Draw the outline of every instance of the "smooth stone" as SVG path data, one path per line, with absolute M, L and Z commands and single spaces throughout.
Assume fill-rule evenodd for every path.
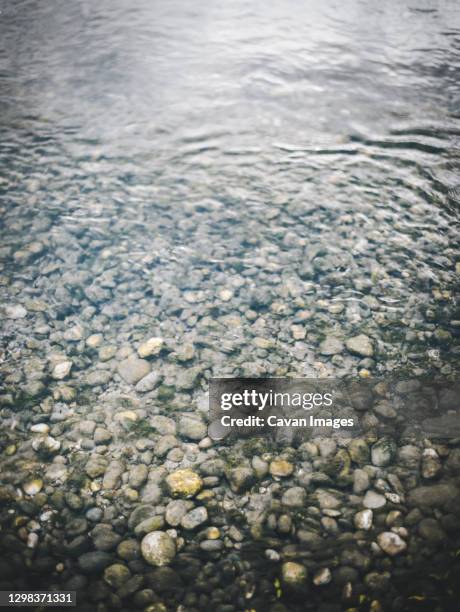
M 106 385 L 112 378 L 112 373 L 108 370 L 96 369 L 98 370 L 93 371 L 88 375 L 86 379 L 86 383 L 90 386 L 94 387 L 95 386 Z
M 255 476 L 254 472 L 251 468 L 242 466 L 231 469 L 227 475 L 227 478 L 230 484 L 230 486 L 233 492 L 238 493 L 242 492 L 248 489 L 253 485 L 255 480 Z
M 330 583 L 332 579 L 332 575 L 330 569 L 326 567 L 319 570 L 314 574 L 313 578 L 313 582 L 316 586 L 320 586 L 325 585 Z
M 104 570 L 104 574 L 103 576 L 104 580 L 107 584 L 115 589 L 118 589 L 131 578 L 131 573 L 129 569 L 124 565 L 120 563 L 116 563 L 109 566 Z
M 352 353 L 364 357 L 372 357 L 374 353 L 373 345 L 371 339 L 367 336 L 361 333 L 360 335 L 347 339 L 345 344 L 347 349 Z
M 196 418 L 186 416 L 182 416 L 179 421 L 178 428 L 178 432 L 181 436 L 189 439 L 194 441 L 198 441 L 206 437 L 207 433 L 207 428 L 205 424 L 200 420 Z
M 22 487 L 25 493 L 30 496 L 33 496 L 37 494 L 42 490 L 43 486 L 43 480 L 39 478 L 35 478 L 26 482 L 22 485 Z
M 18 304 L 7 304 L 4 308 L 6 318 L 16 320 L 25 318 L 27 315 L 27 311 L 22 305 Z
M 377 509 L 385 506 L 386 502 L 386 497 L 372 490 L 369 490 L 365 495 L 362 503 L 365 508 L 370 509 Z
M 383 532 L 377 536 L 377 541 L 381 549 L 390 556 L 394 556 L 406 551 L 407 545 L 401 537 L 395 533 L 391 532 Z
M 460 498 L 459 493 L 459 489 L 453 484 L 440 484 L 417 487 L 409 492 L 407 500 L 410 506 L 435 508 L 439 508 L 450 502 L 457 505 Z
M 134 385 L 150 373 L 151 367 L 148 361 L 140 359 L 135 356 L 132 356 L 118 363 L 118 372 L 123 379 L 129 384 Z
M 354 519 L 355 528 L 368 531 L 367 530 L 371 529 L 373 521 L 373 513 L 371 509 L 365 509 L 355 514 Z
M 146 465 L 142 464 L 138 464 L 131 467 L 128 478 L 128 482 L 130 486 L 136 489 L 140 488 L 146 481 L 148 476 L 148 469 Z
M 281 499 L 281 503 L 285 506 L 289 508 L 301 508 L 305 506 L 307 497 L 305 489 L 301 487 L 291 487 L 284 492 Z
M 89 574 L 97 573 L 106 568 L 113 560 L 112 555 L 106 552 L 96 551 L 82 554 L 78 559 L 78 564 L 82 572 Z
M 378 467 L 384 467 L 389 465 L 392 461 L 395 455 L 396 451 L 396 446 L 393 440 L 387 438 L 383 438 L 372 446 L 371 451 L 371 456 L 372 464 Z
M 170 564 L 176 554 L 176 546 L 174 540 L 166 532 L 160 531 L 154 531 L 144 536 L 141 545 L 141 553 L 144 559 L 148 564 L 159 567 Z
M 306 583 L 308 574 L 306 567 L 299 563 L 291 561 L 287 561 L 283 563 L 281 570 L 282 580 L 286 585 L 293 587 L 298 587 L 303 585 Z
M 90 478 L 96 478 L 104 475 L 108 465 L 108 462 L 106 458 L 99 455 L 92 455 L 89 459 L 85 467 L 85 471 Z
M 146 393 L 153 390 L 160 382 L 161 378 L 157 372 L 152 371 L 138 381 L 135 386 L 135 390 L 140 393 Z
M 353 473 L 353 490 L 355 494 L 361 494 L 369 488 L 370 484 L 370 478 L 368 472 L 365 470 L 358 468 Z
M 67 377 L 71 370 L 73 363 L 72 361 L 62 361 L 54 366 L 53 370 L 51 375 L 53 379 L 57 380 L 61 380 Z
M 182 528 L 190 530 L 197 528 L 208 520 L 208 515 L 207 510 L 204 506 L 200 506 L 190 511 L 182 518 L 181 522 Z
M 270 463 L 269 467 L 269 471 L 272 476 L 277 477 L 281 477 L 283 478 L 288 477 L 293 474 L 294 469 L 294 465 L 286 460 L 282 459 L 275 459 Z
M 203 480 L 198 474 L 191 469 L 187 468 L 180 469 L 173 472 L 167 476 L 165 481 L 169 491 L 172 496 L 182 497 L 187 498 L 192 497 L 198 493 L 203 487 Z
M 182 519 L 190 509 L 190 507 L 194 503 L 183 500 L 173 500 L 166 506 L 165 517 L 167 523 L 173 527 L 177 527 L 181 522 Z
M 335 355 L 340 353 L 344 351 L 344 346 L 343 342 L 339 339 L 335 337 L 331 336 L 327 336 L 319 345 L 319 351 L 321 355 L 326 356 L 330 356 Z
M 145 341 L 139 346 L 138 351 L 139 357 L 144 358 L 158 355 L 161 351 L 164 345 L 164 340 L 160 337 L 152 337 Z

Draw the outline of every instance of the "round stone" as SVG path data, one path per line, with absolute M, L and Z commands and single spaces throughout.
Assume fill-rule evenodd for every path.
M 176 548 L 174 540 L 165 532 L 161 531 L 155 531 L 146 535 L 141 542 L 141 552 L 144 559 L 148 564 L 155 566 L 161 566 L 168 565 L 174 559 L 176 552 Z
M 164 344 L 163 338 L 159 337 L 152 337 L 146 341 L 141 344 L 138 349 L 138 353 L 141 358 L 144 358 L 156 355 L 158 355 L 162 349 Z
M 364 334 L 360 334 L 360 335 L 350 338 L 346 341 L 346 348 L 352 353 L 359 356 L 366 357 L 372 357 L 374 352 L 372 342 L 370 338 Z
M 282 579 L 285 584 L 290 586 L 297 587 L 302 585 L 306 583 L 307 577 L 307 569 L 302 565 L 295 562 L 289 561 L 282 564 Z
M 199 475 L 189 468 L 177 470 L 168 475 L 166 479 L 166 484 L 171 495 L 177 497 L 182 497 L 187 498 L 192 497 L 198 493 L 203 487 L 203 481 Z
M 104 570 L 104 581 L 110 586 L 116 589 L 120 588 L 131 576 L 131 572 L 124 564 L 116 563 L 111 565 Z
M 326 567 L 321 569 L 316 572 L 313 578 L 313 583 L 317 586 L 325 585 L 331 582 L 332 577 L 330 569 Z
M 377 536 L 377 541 L 381 549 L 390 556 L 394 556 L 399 554 L 406 550 L 407 546 L 400 536 L 395 533 L 391 532 L 383 532 Z
M 386 503 L 386 498 L 382 495 L 372 490 L 368 490 L 363 500 L 363 507 L 370 509 L 377 509 L 383 507 Z
M 292 487 L 286 490 L 283 495 L 281 500 L 283 505 L 289 508 L 301 508 L 305 506 L 306 500 L 306 491 L 301 487 Z
M 342 352 L 344 348 L 343 342 L 339 339 L 335 337 L 331 336 L 327 336 L 321 343 L 319 347 L 320 354 L 326 356 L 330 356 L 338 354 Z
M 270 463 L 269 471 L 272 476 L 279 477 L 289 477 L 293 473 L 294 469 L 294 465 L 291 463 L 283 459 L 276 459 Z
M 55 365 L 52 372 L 52 378 L 56 380 L 61 380 L 67 377 L 69 374 L 73 364 L 72 361 L 63 361 Z
M 30 480 L 23 484 L 23 489 L 26 494 L 30 496 L 33 496 L 40 492 L 43 486 L 43 480 L 39 478 L 34 479 Z
M 372 527 L 373 517 L 373 513 L 371 509 L 365 509 L 355 514 L 354 519 L 355 528 L 363 530 L 368 530 Z

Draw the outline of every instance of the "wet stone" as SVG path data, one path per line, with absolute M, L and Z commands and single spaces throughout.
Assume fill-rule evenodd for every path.
M 92 455 L 86 465 L 85 470 L 87 474 L 90 478 L 96 478 L 102 476 L 105 472 L 107 468 L 108 464 L 107 459 L 99 455 Z
M 138 464 L 131 467 L 129 474 L 128 481 L 130 486 L 136 489 L 140 488 L 146 481 L 148 476 L 148 469 L 146 465 L 142 464 Z
M 133 561 L 141 557 L 140 546 L 139 542 L 134 539 L 128 539 L 120 542 L 117 547 L 117 556 L 126 561 Z
M 84 573 L 89 574 L 93 574 L 99 572 L 107 567 L 111 563 L 113 559 L 112 555 L 105 552 L 96 551 L 82 554 L 78 559 L 78 563 L 80 570 Z
M 356 528 L 362 530 L 367 530 L 371 529 L 373 521 L 373 512 L 369 509 L 359 511 L 359 512 L 355 514 L 354 519 L 354 523 Z
M 380 467 L 384 467 L 389 465 L 392 461 L 395 455 L 396 451 L 396 446 L 393 440 L 389 438 L 383 438 L 372 446 L 371 451 L 371 457 L 373 465 Z
M 179 421 L 178 429 L 178 433 L 183 437 L 187 438 L 191 440 L 198 441 L 206 437 L 207 433 L 207 428 L 205 424 L 199 419 L 187 416 L 182 416 Z
M 377 541 L 381 549 L 386 553 L 391 556 L 395 556 L 402 553 L 406 550 L 407 546 L 400 536 L 395 533 L 391 532 L 383 532 L 377 536 Z
M 114 550 L 117 546 L 121 540 L 121 536 L 114 532 L 111 526 L 106 524 L 99 524 L 92 530 L 91 535 L 94 545 L 97 550 L 106 552 Z
M 289 508 L 301 508 L 305 506 L 307 497 L 305 489 L 301 487 L 291 487 L 284 492 L 281 501 L 283 505 Z
M 148 361 L 133 356 L 121 361 L 118 365 L 118 372 L 123 379 L 129 384 L 134 385 L 150 373 L 150 365 Z
M 141 536 L 153 531 L 157 531 L 163 529 L 165 522 L 163 515 L 155 515 L 142 521 L 138 523 L 134 530 L 136 536 Z
M 72 361 L 62 361 L 54 366 L 52 373 L 52 377 L 56 380 L 62 380 L 67 377 L 70 373 L 73 363 Z
M 111 565 L 104 570 L 103 576 L 104 580 L 107 584 L 115 589 L 119 589 L 131 577 L 131 573 L 127 567 L 119 563 Z
M 208 520 L 208 514 L 206 508 L 201 506 L 192 510 L 185 514 L 181 520 L 181 524 L 184 529 L 192 530 L 197 528 Z
M 316 586 L 320 586 L 325 585 L 330 583 L 332 579 L 332 575 L 330 569 L 326 567 L 319 570 L 314 574 L 313 578 L 313 582 Z
M 238 493 L 244 491 L 248 489 L 254 484 L 255 478 L 254 472 L 250 467 L 237 467 L 231 470 L 230 471 L 227 476 L 231 487 L 234 492 Z
M 355 494 L 361 494 L 369 488 L 370 484 L 370 480 L 369 475 L 366 470 L 361 469 L 357 468 L 353 473 L 353 490 Z
M 284 459 L 276 459 L 271 462 L 269 466 L 269 471 L 272 476 L 277 477 L 284 478 L 288 477 L 293 473 L 294 469 L 294 465 L 286 460 Z
M 191 469 L 186 468 L 184 469 L 180 469 L 173 472 L 166 477 L 166 484 L 171 495 L 175 497 L 180 497 L 187 498 L 192 497 L 198 493 L 203 487 L 203 482 L 201 477 Z
M 368 490 L 363 500 L 363 506 L 368 509 L 377 509 L 382 507 L 386 505 L 386 500 L 385 496 L 372 490 Z
M 166 508 L 165 516 L 166 522 L 170 525 L 174 527 L 178 526 L 183 518 L 190 508 L 190 502 L 183 500 L 174 500 L 169 503 Z
M 411 490 L 408 495 L 408 503 L 410 506 L 434 508 L 439 508 L 449 503 L 458 504 L 460 493 L 458 488 L 452 483 L 450 484 L 439 484 L 427 486 L 422 486 Z
M 156 515 L 156 509 L 154 505 L 148 504 L 142 504 L 137 506 L 130 515 L 128 521 L 128 528 L 133 531 L 137 525 L 143 521 Z
M 112 373 L 108 370 L 97 369 L 88 374 L 86 381 L 87 384 L 92 387 L 104 385 L 108 384 L 112 377 Z
M 346 344 L 346 348 L 352 353 L 364 357 L 372 357 L 374 353 L 373 345 L 371 339 L 367 336 L 361 333 L 360 335 L 347 339 Z
M 418 530 L 420 535 L 427 540 L 432 543 L 440 543 L 444 541 L 446 537 L 446 534 L 437 520 L 430 518 L 425 518 L 419 523 Z
M 176 547 L 174 541 L 166 532 L 160 531 L 155 531 L 146 535 L 141 542 L 141 553 L 144 559 L 148 564 L 159 567 L 170 564 L 176 555 Z
M 344 351 L 344 346 L 343 342 L 339 339 L 335 337 L 331 336 L 327 336 L 321 343 L 319 347 L 319 351 L 321 355 L 328 356 L 336 355 Z
M 160 382 L 161 378 L 157 372 L 152 371 L 138 381 L 135 386 L 135 390 L 140 393 L 147 393 L 153 390 Z
M 283 563 L 281 570 L 281 574 L 282 578 L 284 584 L 291 587 L 299 587 L 305 585 L 307 580 L 308 574 L 306 567 L 296 562 L 288 561 Z

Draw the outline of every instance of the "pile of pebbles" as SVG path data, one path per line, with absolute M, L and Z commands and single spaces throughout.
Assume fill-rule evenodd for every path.
M 448 610 L 459 575 L 460 436 L 447 439 L 382 439 L 369 428 L 358 440 L 316 436 L 285 447 L 264 438 L 214 442 L 207 436 L 208 380 L 214 376 L 382 377 L 397 370 L 406 376 L 441 375 L 454 378 L 459 320 L 453 289 L 460 270 L 450 219 L 425 217 L 417 235 L 369 203 L 359 214 L 344 201 L 339 207 L 306 208 L 292 195 L 273 197 L 263 216 L 252 204 L 225 207 L 209 195 L 170 212 L 169 195 L 158 195 L 157 208 L 139 208 L 131 226 L 115 215 L 101 219 L 107 231 L 101 231 L 83 217 L 69 223 L 39 206 L 35 215 L 21 214 L 13 206 L 4 211 L 1 235 L 0 303 L 2 319 L 0 431 L 0 588 L 77 590 L 79 611 L 141 610 L 145 612 L 271 610 L 405 610 L 419 602 L 432 610 Z M 414 203 L 403 214 L 416 217 L 432 210 Z M 389 409 L 378 417 L 392 419 Z

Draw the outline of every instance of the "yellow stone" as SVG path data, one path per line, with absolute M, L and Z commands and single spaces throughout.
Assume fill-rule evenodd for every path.
M 103 338 L 102 334 L 91 334 L 86 340 L 86 345 L 91 348 L 95 348 L 101 345 L 103 340 Z
M 177 470 L 168 475 L 166 479 L 166 484 L 171 495 L 175 497 L 182 497 L 187 498 L 192 497 L 198 493 L 203 487 L 203 481 L 199 475 L 189 468 Z
M 28 495 L 33 496 L 40 492 L 43 486 L 43 480 L 39 478 L 34 479 L 30 480 L 23 484 L 23 488 L 24 492 Z
M 253 341 L 254 345 L 258 348 L 263 349 L 265 350 L 273 347 L 273 341 L 270 340 L 262 337 L 255 337 Z
M 365 369 L 361 369 L 359 372 L 359 377 L 363 379 L 366 379 L 371 377 L 371 374 L 369 370 Z
M 277 477 L 288 477 L 293 473 L 294 469 L 294 465 L 286 460 L 282 459 L 276 459 L 271 462 L 269 470 L 271 475 Z
M 14 519 L 13 525 L 17 528 L 21 527 L 27 524 L 28 520 L 29 520 L 28 517 L 22 516 L 18 516 Z
M 134 489 L 129 487 L 124 490 L 123 494 L 126 500 L 132 502 L 138 501 L 139 495 L 138 491 Z
M 206 501 L 211 499 L 215 497 L 215 495 L 214 491 L 210 490 L 202 490 L 196 497 L 197 500 L 202 501 Z
M 219 297 L 222 301 L 227 302 L 231 300 L 233 296 L 233 292 L 227 289 L 224 289 L 219 292 Z
M 220 535 L 220 531 L 218 528 L 214 527 L 209 527 L 206 532 L 206 535 L 207 539 L 214 540 L 219 539 Z
M 306 568 L 302 565 L 298 563 L 290 561 L 288 561 L 282 564 L 282 579 L 285 584 L 292 586 L 299 586 L 305 583 L 307 578 L 307 572 Z
M 8 445 L 5 450 L 5 454 L 8 456 L 11 456 L 15 454 L 17 449 L 16 445 L 14 444 L 10 444 L 12 445 Z
M 124 411 L 118 412 L 114 417 L 114 419 L 118 421 L 126 419 L 129 420 L 133 421 L 137 421 L 139 417 L 138 417 L 137 413 L 131 410 L 126 410 Z
M 138 349 L 138 353 L 141 358 L 145 358 L 151 356 L 159 354 L 162 348 L 163 348 L 164 342 L 163 338 L 159 337 L 152 337 L 140 345 Z

